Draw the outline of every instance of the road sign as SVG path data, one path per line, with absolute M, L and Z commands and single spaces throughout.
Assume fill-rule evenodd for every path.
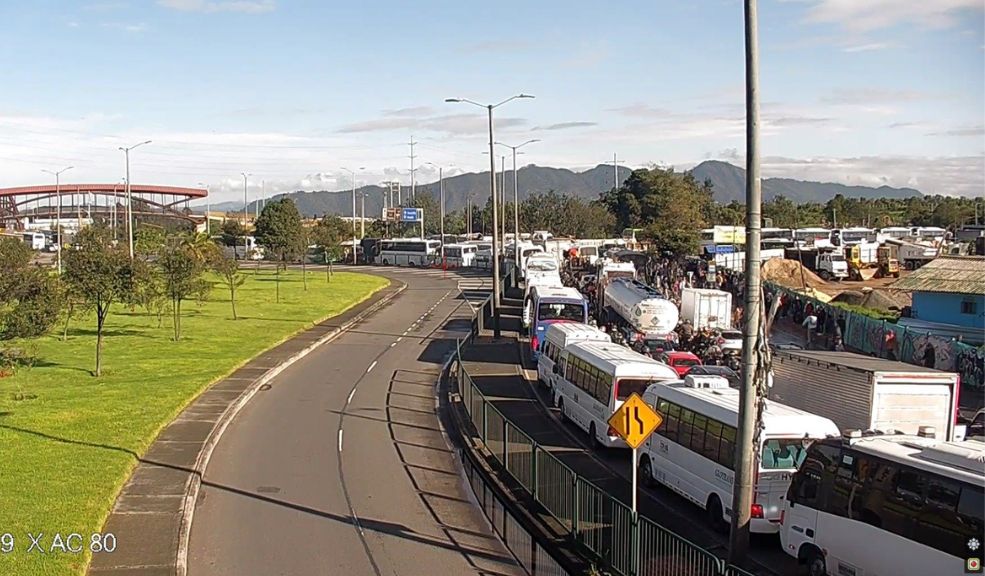
M 401 221 L 406 222 L 418 222 L 420 219 L 420 210 L 416 208 L 406 208 L 406 207 L 402 209 Z
M 639 447 L 662 422 L 663 418 L 655 411 L 637 394 L 633 393 L 613 414 L 607 422 L 627 443 L 634 450 Z
M 395 222 L 400 221 L 401 213 L 401 208 L 387 207 L 384 212 L 384 220 L 388 222 Z

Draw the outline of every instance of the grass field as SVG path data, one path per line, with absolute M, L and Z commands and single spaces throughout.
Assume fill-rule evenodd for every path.
M 275 303 L 275 279 L 272 271 L 261 271 L 258 277 L 250 271 L 236 298 L 240 320 L 232 321 L 228 292 L 217 285 L 206 303 L 183 305 L 182 340 L 175 343 L 169 316 L 159 328 L 157 319 L 143 310 L 114 306 L 107 321 L 102 378 L 93 378 L 95 335 L 93 318 L 76 319 L 65 343 L 56 335 L 20 344 L 35 350 L 40 362 L 0 381 L 0 574 L 26 576 L 81 574 L 88 561 L 88 554 L 26 554 L 29 533 L 44 532 L 47 546 L 55 534 L 80 533 L 88 544 L 89 534 L 99 531 L 116 496 L 136 462 L 130 451 L 142 455 L 159 431 L 210 384 L 254 356 L 321 319 L 334 316 L 360 302 L 388 283 L 384 278 L 338 272 L 328 284 L 324 275 L 309 273 L 308 291 L 304 293 L 299 271 L 282 274 L 280 303 Z M 9 540 L 4 534 L 13 536 L 15 551 L 5 554 Z

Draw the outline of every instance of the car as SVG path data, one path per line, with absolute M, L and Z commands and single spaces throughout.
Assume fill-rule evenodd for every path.
M 690 352 L 682 351 L 673 351 L 661 354 L 658 359 L 672 368 L 683 379 L 690 371 L 692 367 L 701 365 L 702 363 L 699 357 Z
M 719 345 L 722 350 L 732 350 L 741 351 L 742 347 L 743 333 L 738 330 L 723 330 L 721 333 L 721 337 L 719 341 Z
M 740 376 L 733 370 L 727 366 L 709 365 L 699 365 L 691 367 L 687 375 L 700 376 L 718 376 L 726 378 L 729 382 L 730 386 L 735 388 L 739 388 L 741 384 Z

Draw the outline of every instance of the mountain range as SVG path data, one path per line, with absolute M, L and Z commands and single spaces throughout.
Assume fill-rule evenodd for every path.
M 587 200 L 596 200 L 601 193 L 611 189 L 616 179 L 620 184 L 632 174 L 629 168 L 619 167 L 617 172 L 611 165 L 600 165 L 582 172 L 575 172 L 567 169 L 528 165 L 518 170 L 518 195 L 521 202 L 533 193 L 553 191 Z M 838 194 L 853 198 L 903 198 L 923 195 L 919 191 L 909 188 L 850 186 L 841 184 L 804 181 L 785 178 L 765 178 L 762 182 L 764 200 L 769 200 L 781 194 L 794 202 L 825 202 Z M 743 202 L 745 197 L 745 170 L 726 162 L 709 160 L 699 164 L 690 171 L 699 182 L 708 180 L 712 183 L 715 200 L 720 203 Z M 489 172 L 459 174 L 444 180 L 446 211 L 454 211 L 466 208 L 470 195 L 474 203 L 485 204 L 489 188 Z M 352 191 L 298 191 L 274 197 L 291 197 L 304 216 L 319 216 L 330 213 L 349 215 L 352 209 Z M 357 188 L 357 199 L 365 192 L 365 210 L 367 215 L 378 215 L 382 213 L 383 187 L 371 185 Z M 416 192 L 438 196 L 438 182 L 417 185 Z M 213 210 L 241 211 L 243 205 L 234 201 L 212 205 Z M 513 175 L 508 170 L 504 177 L 507 200 L 511 201 L 513 193 Z M 411 196 L 410 186 L 402 186 L 400 194 L 405 201 Z M 250 211 L 255 210 L 255 204 L 250 204 Z

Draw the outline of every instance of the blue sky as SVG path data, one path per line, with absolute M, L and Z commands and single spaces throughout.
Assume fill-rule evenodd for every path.
M 454 95 L 492 103 L 523 91 L 536 99 L 515 101 L 497 110 L 497 139 L 513 144 L 537 137 L 520 162 L 583 169 L 618 156 L 633 167 L 653 164 L 689 167 L 709 157 L 743 163 L 744 137 L 742 2 L 734 0 L 587 2 L 577 0 L 524 2 L 390 1 L 191 0 L 68 2 L 39 1 L 0 3 L 0 177 L 0 187 L 44 182 L 42 170 L 74 165 L 69 181 L 116 181 L 124 174 L 120 146 L 152 138 L 153 143 L 132 153 L 133 181 L 180 185 L 210 184 L 219 200 L 237 198 L 243 170 L 270 193 L 298 188 L 337 189 L 347 185 L 341 167 L 360 168 L 360 183 L 410 179 L 409 140 L 415 137 L 419 182 L 434 180 L 433 162 L 457 172 L 486 167 L 484 111 L 467 105 L 443 103 Z M 876 185 L 914 186 L 931 193 L 982 195 L 985 184 L 985 40 L 982 0 L 759 0 L 764 175 Z

